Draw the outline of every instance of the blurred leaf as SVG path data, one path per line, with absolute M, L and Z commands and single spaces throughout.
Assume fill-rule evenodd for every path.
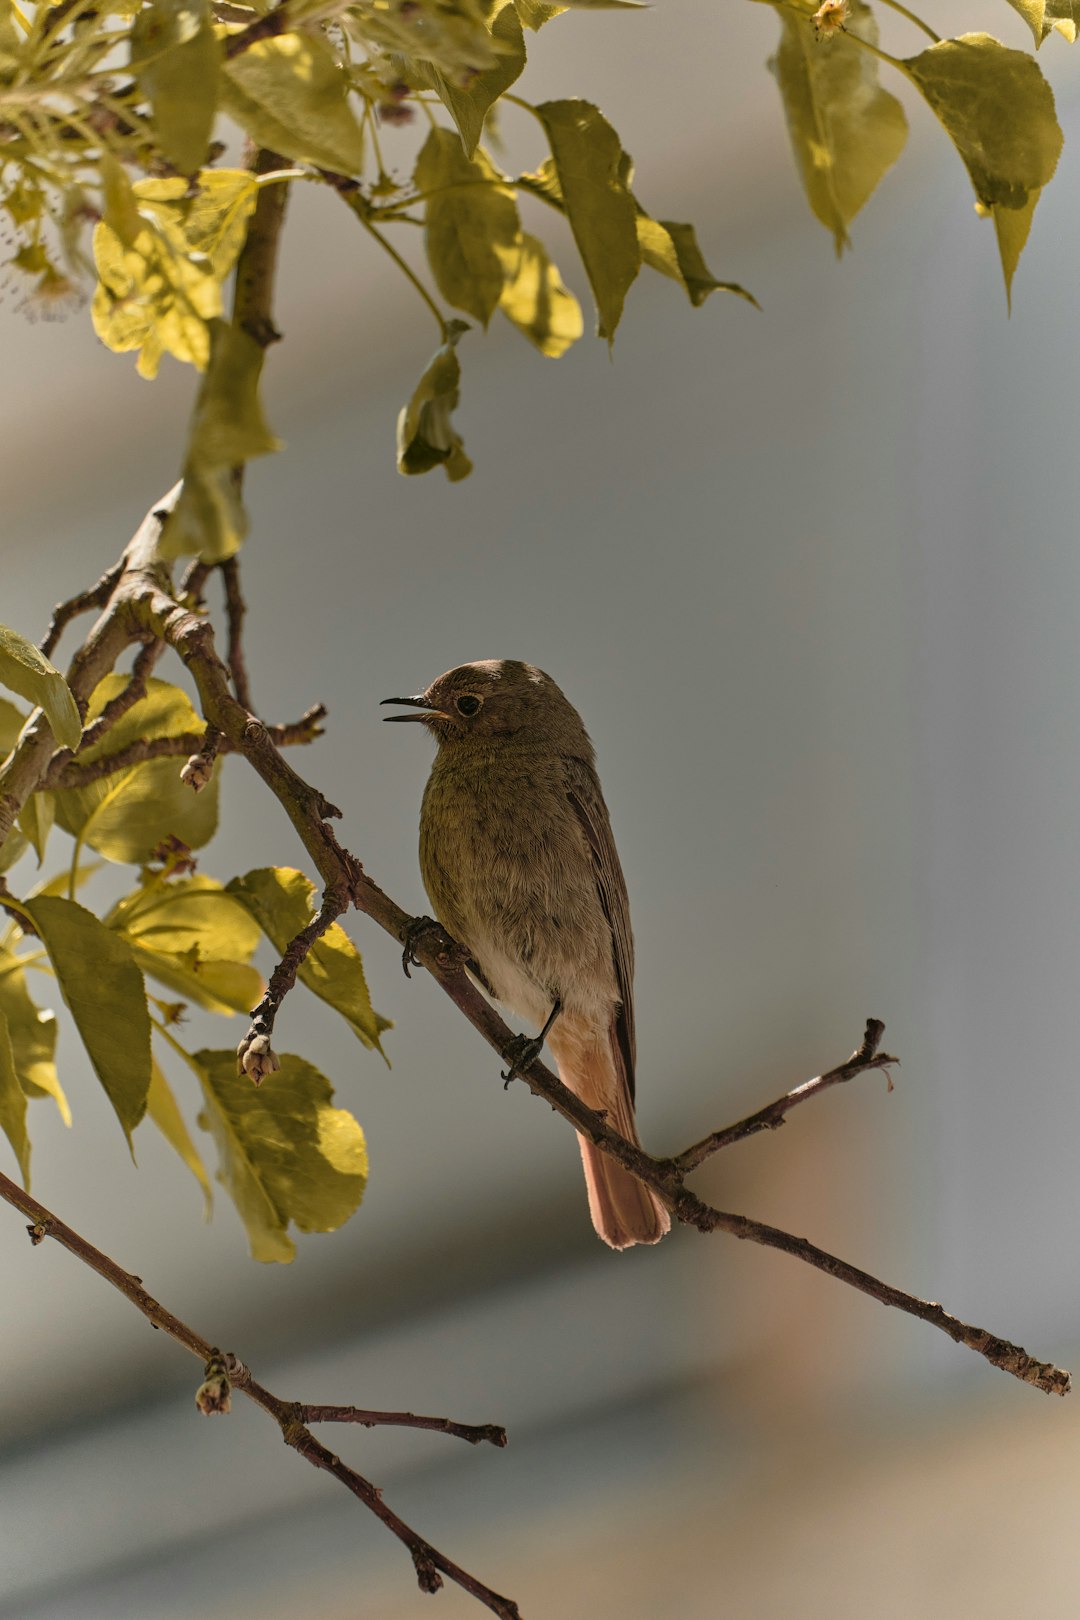
M 257 1088 L 244 1076 L 237 1076 L 235 1052 L 202 1050 L 193 1057 L 202 1081 L 205 1105 L 198 1124 L 213 1135 L 220 1159 L 218 1177 L 236 1206 L 248 1235 L 252 1255 L 256 1260 L 289 1262 L 296 1250 L 285 1230 L 291 1221 L 300 1231 L 333 1231 L 345 1222 L 359 1206 L 367 1180 L 367 1155 L 362 1129 L 350 1113 L 331 1107 L 333 1091 L 325 1077 L 298 1056 L 281 1054 L 281 1067 Z
M 498 51 L 493 65 L 469 74 L 462 83 L 432 62 L 419 62 L 417 66 L 450 113 L 458 129 L 466 157 L 472 157 L 482 137 L 487 114 L 496 101 L 519 77 L 525 65 L 526 55 L 521 24 L 513 0 L 500 0 L 489 24 L 493 43 Z
M 183 487 L 178 501 L 165 523 L 157 551 L 168 560 L 192 553 L 211 563 L 225 560 L 240 548 L 249 525 L 234 471 L 249 459 L 281 449 L 281 442 L 272 434 L 263 412 L 259 391 L 264 355 L 262 347 L 241 328 L 216 320 L 211 326 L 211 357 L 195 408 L 183 473 Z
M 7 950 L 0 950 L 0 1012 L 5 1017 L 17 1074 L 24 1090 L 30 1098 L 53 1097 L 65 1125 L 71 1125 L 70 1107 L 58 1077 L 54 1060 L 57 1032 L 55 1014 L 50 1010 L 40 1010 L 32 1000 L 26 986 L 25 970 L 19 965 L 19 959 Z
M 258 42 L 225 65 L 221 104 L 258 144 L 297 160 L 351 175 L 359 173 L 363 164 L 363 134 L 348 100 L 348 79 L 335 59 L 331 45 L 321 36 L 290 33 Z
M 25 852 L 29 846 L 25 835 L 16 828 L 11 830 L 0 848 L 0 874 L 6 873 Z
M 197 1180 L 204 1193 L 204 1214 L 208 1219 L 211 1212 L 213 1199 L 210 1180 L 202 1159 L 192 1139 L 173 1092 L 157 1062 L 151 1058 L 151 1078 L 147 1098 L 147 1116 L 156 1126 Z
M 55 819 L 55 801 L 53 795 L 46 791 L 39 791 L 32 794 L 26 801 L 18 818 L 18 826 L 37 854 L 39 868 L 42 862 L 48 837 Z
M 598 315 L 598 334 L 611 342 L 620 318 L 626 293 L 640 270 L 641 258 L 636 229 L 634 201 L 622 176 L 624 154 L 616 132 L 594 105 L 580 99 L 545 102 L 535 108 L 547 134 L 561 194 L 595 299 Z
M 557 359 L 582 335 L 584 327 L 580 305 L 564 284 L 557 268 L 550 259 L 542 242 L 531 234 L 523 233 L 516 269 L 503 288 L 499 304 L 502 312 L 540 352 Z
M 538 31 L 545 24 L 565 11 L 567 7 L 562 4 L 548 4 L 543 0 L 515 0 L 516 9 L 522 23 L 533 31 Z
M 643 263 L 674 280 L 682 286 L 693 306 L 699 308 L 713 291 L 722 290 L 733 293 L 760 308 L 754 296 L 736 283 L 717 280 L 705 264 L 693 225 L 654 220 L 639 208 L 636 222 Z
M 521 228 L 514 192 L 504 183 L 487 154 L 480 149 L 472 159 L 466 157 L 456 133 L 438 125 L 431 130 L 416 164 L 414 186 L 425 194 L 425 241 L 428 258 L 440 291 L 450 304 L 469 313 L 485 327 L 500 301 L 508 266 L 517 260 L 521 241 Z
M 197 170 L 205 160 L 217 109 L 221 55 L 207 0 L 149 0 L 134 18 L 131 32 L 132 66 L 139 87 L 152 105 L 154 129 L 160 149 L 168 160 L 186 176 Z
M 315 943 L 299 967 L 299 979 L 318 996 L 340 1013 L 366 1047 L 382 1050 L 378 1036 L 391 1025 L 373 1010 L 359 952 L 341 926 L 335 922 Z M 304 874 L 292 868 L 259 868 L 231 881 L 226 890 L 246 907 L 280 955 L 316 916 L 315 887 Z
M 0 699 L 0 760 L 4 759 L 15 745 L 28 717 L 14 705 L 4 699 Z
M 218 812 L 218 762 L 208 785 L 197 795 L 180 778 L 183 759 L 163 758 L 132 765 L 80 787 L 56 791 L 56 817 L 62 828 L 114 862 L 144 863 L 164 837 L 173 834 L 193 849 L 206 844 L 216 831 Z M 91 762 L 117 754 L 139 740 L 202 732 L 203 724 L 183 690 L 152 677 L 146 681 L 146 695 L 129 709 L 99 742 L 81 751 L 78 760 Z M 128 676 L 111 674 L 101 681 L 92 696 L 88 711 L 88 723 L 97 718 L 108 703 L 127 687 Z
M 115 906 L 105 922 L 129 939 L 137 964 L 148 974 L 189 1001 L 218 1014 L 249 1011 L 260 999 L 264 987 L 261 975 L 249 962 L 262 934 L 246 908 L 212 878 L 196 875 L 166 882 L 153 876 Z
M 460 481 L 472 471 L 472 464 L 465 452 L 462 439 L 453 426 L 452 414 L 459 402 L 460 368 L 455 346 L 468 327 L 463 321 L 449 321 L 447 328 L 447 341 L 439 348 L 423 374 L 408 405 L 400 411 L 397 426 L 397 464 L 399 472 L 408 475 L 422 474 L 442 464 L 450 481 Z
M 65 679 L 33 644 L 16 631 L 0 624 L 0 683 L 44 711 L 55 738 L 62 746 L 73 749 L 77 747 L 81 737 L 82 727 L 77 706 Z
M 1020 209 L 1009 208 L 1001 204 L 995 205 L 988 211 L 993 218 L 1005 282 L 1008 307 L 1011 313 L 1011 290 L 1014 273 L 1030 232 L 1035 207 L 1041 193 L 1039 189 L 1030 193 L 1027 203 Z
M 56 897 L 41 896 L 24 902 L 51 960 L 65 1002 L 71 1012 L 93 1067 L 131 1144 L 131 1133 L 145 1114 L 150 1077 L 150 1025 L 143 979 L 126 942 L 77 902 Z
M 24 1187 L 29 1187 L 30 1173 L 30 1144 L 26 1126 L 27 1099 L 18 1077 L 6 1017 L 0 1004 L 0 1128 L 6 1136 L 15 1154 Z
M 864 0 L 851 0 L 846 31 L 819 40 L 810 19 L 785 10 L 781 14 L 781 39 L 777 54 L 769 63 L 779 86 L 794 154 L 810 207 L 818 219 L 833 233 L 838 257 L 849 243 L 848 227 L 902 151 L 907 135 L 907 121 L 899 101 L 879 87 L 877 59 L 848 36 L 853 34 L 877 46 L 877 22 Z
M 121 162 L 107 150 L 102 152 L 99 163 L 103 195 L 103 219 L 125 248 L 133 247 L 143 226 L 132 182 Z

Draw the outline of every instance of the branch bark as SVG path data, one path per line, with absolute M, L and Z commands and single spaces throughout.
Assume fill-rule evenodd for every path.
M 286 1443 L 315 1466 L 325 1470 L 346 1486 L 409 1549 L 422 1590 L 436 1592 L 446 1576 L 503 1620 L 521 1620 L 516 1603 L 499 1594 L 445 1556 L 383 1502 L 380 1489 L 324 1446 L 310 1431 L 309 1422 L 341 1422 L 421 1428 L 460 1437 L 474 1444 L 484 1440 L 501 1447 L 506 1444 L 506 1432 L 498 1425 L 464 1425 L 451 1420 L 406 1413 L 311 1405 L 284 1400 L 261 1385 L 242 1361 L 230 1353 L 223 1358 L 215 1346 L 150 1295 L 139 1278 L 126 1271 L 4 1174 L 0 1174 L 0 1198 L 24 1214 L 31 1223 L 27 1229 L 33 1245 L 51 1238 L 113 1286 L 153 1324 L 199 1359 L 205 1366 L 223 1363 L 229 1384 L 275 1418 Z M 228 1411 L 228 1400 L 214 1405 L 213 1411 Z

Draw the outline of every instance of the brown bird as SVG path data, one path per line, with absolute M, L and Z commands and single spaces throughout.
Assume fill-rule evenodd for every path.
M 439 921 L 470 953 L 473 975 L 487 992 L 541 1031 L 535 1050 L 547 1039 L 564 1083 L 630 1141 L 638 1143 L 634 1114 L 635 1044 L 633 1001 L 633 943 L 625 884 L 594 762 L 594 750 L 579 715 L 552 679 L 534 666 L 510 660 L 486 660 L 453 668 L 416 697 L 386 699 L 417 711 L 385 718 L 423 723 L 437 740 L 437 754 L 423 799 L 420 823 L 420 861 L 423 881 Z M 615 1249 L 658 1241 L 670 1228 L 669 1214 L 641 1182 L 584 1138 L 579 1138 L 593 1224 L 601 1238 Z

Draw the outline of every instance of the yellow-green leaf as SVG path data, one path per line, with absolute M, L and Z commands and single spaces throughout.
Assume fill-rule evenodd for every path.
M 143 227 L 132 183 L 123 165 L 108 151 L 104 149 L 99 160 L 103 197 L 103 219 L 126 249 L 133 247 L 138 236 Z
M 544 102 L 535 108 L 547 134 L 565 208 L 594 296 L 598 314 L 598 334 L 611 342 L 619 321 L 627 291 L 639 272 L 641 257 L 636 228 L 636 206 L 623 176 L 625 158 L 618 135 L 596 107 L 581 99 Z
M 359 951 L 339 924 L 334 923 L 314 944 L 300 965 L 298 978 L 317 995 L 340 1013 L 364 1045 L 381 1050 L 379 1036 L 390 1024 L 373 1010 Z M 302 873 L 292 868 L 262 868 L 230 881 L 226 892 L 244 905 L 281 955 L 292 940 L 306 928 L 316 914 L 314 884 Z
M 466 157 L 473 155 L 482 137 L 486 118 L 493 104 L 519 77 L 525 65 L 526 57 L 522 28 L 513 0 L 501 0 L 490 21 L 491 39 L 497 53 L 494 63 L 461 79 L 430 62 L 419 62 L 417 66 L 439 96 L 457 125 Z
M 4 699 L 0 699 L 0 760 L 3 760 L 15 745 L 28 717 L 14 705 Z
M 876 46 L 879 35 L 875 18 L 865 0 L 851 0 L 846 30 L 820 40 L 809 18 L 785 9 L 781 14 L 782 35 L 776 57 L 769 64 L 779 86 L 796 163 L 811 210 L 833 235 L 838 256 L 849 243 L 848 227 L 904 148 L 907 132 L 906 117 L 897 99 L 879 87 L 877 59 L 848 36 L 855 35 Z
M 1053 176 L 1064 140 L 1056 117 L 1053 94 L 1032 56 L 1011 49 L 985 33 L 973 33 L 940 42 L 902 65 L 948 133 L 968 171 L 979 203 L 994 214 L 1007 291 L 1011 294 L 1012 275 L 1028 233 L 1039 192 Z M 1007 209 L 1020 215 L 1014 221 L 998 217 Z
M 158 549 L 161 556 L 170 559 L 194 553 L 208 563 L 221 562 L 239 550 L 247 531 L 247 517 L 233 471 L 250 459 L 281 449 L 281 442 L 272 434 L 262 409 L 259 387 L 264 355 L 261 346 L 242 329 L 220 320 L 211 326 L 211 357 L 195 408 L 184 467 L 182 493 L 164 525 Z
M 156 1061 L 151 1058 L 151 1078 L 147 1098 L 147 1115 L 191 1172 L 203 1190 L 205 1215 L 209 1218 L 213 1199 L 210 1180 L 202 1159 L 192 1139 L 174 1094 Z
M 193 1057 L 202 1081 L 205 1105 L 198 1122 L 215 1139 L 220 1161 L 218 1177 L 236 1206 L 246 1229 L 253 1259 L 289 1262 L 296 1250 L 285 1230 L 291 1221 L 300 1231 L 332 1231 L 342 1225 L 358 1208 L 367 1180 L 367 1154 L 362 1129 L 350 1113 L 330 1106 L 334 1091 L 325 1077 L 298 1056 L 281 1054 L 281 1067 L 256 1088 L 246 1076 L 237 1076 L 235 1052 L 202 1050 Z
M 191 174 L 200 167 L 206 156 L 217 109 L 221 55 L 207 0 L 150 0 L 136 15 L 131 31 L 132 67 L 140 88 L 151 104 L 154 128 L 162 154 L 184 174 Z
M 55 819 L 55 801 L 53 795 L 46 791 L 39 791 L 32 794 L 25 803 L 18 817 L 18 826 L 37 854 L 39 868 L 42 862 L 48 837 Z
M 42 708 L 55 737 L 62 746 L 73 749 L 77 747 L 81 736 L 82 726 L 75 701 L 64 677 L 35 646 L 15 630 L 0 624 L 0 683 L 31 703 Z
M 29 1187 L 30 1171 L 30 1144 L 26 1126 L 27 1099 L 18 1077 L 6 1018 L 0 1006 L 0 1128 L 6 1136 L 15 1154 L 24 1186 Z
M 447 328 L 447 340 L 437 351 L 422 376 L 408 405 L 402 408 L 397 422 L 397 468 L 404 475 L 422 474 L 441 464 L 451 481 L 459 481 L 471 472 L 472 464 L 465 452 L 462 438 L 453 426 L 452 414 L 459 402 L 460 368 L 455 345 L 468 327 L 463 321 L 449 321 Z
M 425 195 L 425 246 L 436 282 L 445 299 L 486 326 L 499 304 L 509 265 L 516 261 L 522 238 L 516 199 L 482 148 L 471 159 L 465 155 L 456 133 L 438 125 L 431 130 L 418 158 L 414 178 L 415 187 Z
M 542 26 L 566 10 L 568 6 L 561 4 L 548 4 L 543 0 L 514 0 L 521 23 L 537 33 Z
M 523 233 L 516 270 L 504 286 L 500 301 L 501 311 L 540 352 L 557 359 L 582 335 L 584 327 L 580 305 L 564 284 L 557 268 L 549 257 L 543 243 L 529 233 Z
M 198 875 L 167 881 L 153 876 L 115 905 L 105 922 L 125 935 L 142 970 L 188 1001 L 219 1014 L 250 1010 L 261 997 L 264 981 L 249 961 L 261 937 L 260 928 L 243 905 L 210 877 Z
M 25 973 L 18 958 L 8 950 L 0 948 L 0 1010 L 6 1021 L 17 1074 L 27 1096 L 32 1098 L 53 1097 L 65 1125 L 71 1125 L 70 1108 L 57 1074 L 54 1059 L 57 1034 L 56 1018 L 52 1011 L 39 1009 L 33 1002 L 26 987 Z
M 639 208 L 636 224 L 643 262 L 681 285 L 695 308 L 701 306 L 713 291 L 722 290 L 736 294 L 758 308 L 757 300 L 737 283 L 716 280 L 704 260 L 692 225 L 668 221 L 655 221 Z
M 56 794 L 57 821 L 64 829 L 114 862 L 143 863 L 166 836 L 175 835 L 193 849 L 206 844 L 216 831 L 218 811 L 218 764 L 207 786 L 197 795 L 181 780 L 182 758 L 163 758 L 128 766 L 78 788 L 61 789 Z M 80 760 L 92 761 L 117 754 L 142 738 L 171 737 L 205 729 L 185 693 L 169 683 L 152 678 L 147 681 L 146 696 L 133 705 L 100 741 L 80 753 Z M 108 702 L 126 688 L 127 676 L 110 674 L 98 685 L 91 699 L 87 720 L 95 720 Z
M 1076 0 L 1008 0 L 1014 9 L 1020 14 L 1031 29 L 1035 44 L 1037 49 L 1051 31 L 1056 30 L 1071 43 L 1075 43 L 1080 25 L 1080 3 Z
M 65 1002 L 71 1012 L 92 1065 L 128 1138 L 145 1113 L 150 1077 L 150 1025 L 143 978 L 125 941 L 77 902 L 55 897 L 39 896 L 24 903 L 47 950 Z
M 260 41 L 226 64 L 222 85 L 222 104 L 259 145 L 298 160 L 352 175 L 359 173 L 363 163 L 363 134 L 348 100 L 348 81 L 328 42 L 320 36 L 291 33 Z

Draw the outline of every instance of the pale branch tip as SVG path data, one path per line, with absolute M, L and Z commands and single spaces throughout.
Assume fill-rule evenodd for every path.
M 203 1381 L 195 1395 L 196 1407 L 206 1415 L 225 1415 L 229 1412 L 231 1392 L 237 1389 L 276 1420 L 285 1442 L 313 1465 L 328 1471 L 343 1484 L 406 1546 L 418 1571 L 422 1567 L 436 1577 L 447 1576 L 503 1620 L 519 1620 L 517 1606 L 442 1554 L 383 1502 L 381 1490 L 323 1446 L 310 1431 L 309 1421 L 339 1421 L 426 1429 L 471 1441 L 488 1440 L 497 1445 L 505 1444 L 505 1431 L 495 1425 L 470 1425 L 403 1412 L 362 1411 L 352 1407 L 326 1407 L 285 1400 L 258 1383 L 243 1360 L 231 1353 L 224 1353 L 160 1304 L 144 1289 L 141 1279 L 129 1273 L 6 1176 L 0 1173 L 0 1198 L 31 1220 L 27 1232 L 34 1247 L 51 1237 L 121 1293 L 153 1324 L 203 1362 Z

